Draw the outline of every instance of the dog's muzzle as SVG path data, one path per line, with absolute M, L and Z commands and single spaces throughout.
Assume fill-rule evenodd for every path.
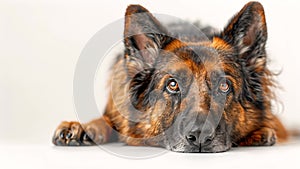
M 173 127 L 180 130 L 174 130 L 170 133 L 169 137 L 175 138 L 177 139 L 169 139 L 168 146 L 170 150 L 177 152 L 192 153 L 192 152 L 197 153 L 201 152 L 206 153 L 214 153 L 228 151 L 231 147 L 231 142 L 228 127 L 225 122 L 222 118 L 217 124 L 209 120 L 205 120 L 202 122 L 200 122 L 204 120 L 188 120 L 188 122 L 175 123 Z M 175 126 L 177 125 L 181 125 L 181 127 Z M 179 135 L 176 133 L 181 133 Z

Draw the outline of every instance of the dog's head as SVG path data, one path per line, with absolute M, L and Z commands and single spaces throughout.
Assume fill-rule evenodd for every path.
M 232 19 L 222 32 L 206 40 L 190 41 L 186 38 L 171 37 L 167 27 L 165 27 L 144 8 L 138 5 L 129 6 L 126 13 L 124 35 L 126 68 L 130 79 L 130 99 L 134 108 L 140 111 L 145 119 L 145 125 L 139 124 L 140 127 L 147 128 L 148 134 L 155 136 L 161 134 L 163 139 L 164 146 L 173 151 L 184 152 L 221 152 L 230 149 L 232 143 L 236 142 L 258 126 L 266 110 L 270 107 L 269 103 L 271 80 L 271 75 L 266 66 L 266 57 L 265 46 L 267 38 L 267 31 L 263 6 L 257 2 L 250 2 L 236 15 Z M 196 35 L 189 35 L 191 39 Z

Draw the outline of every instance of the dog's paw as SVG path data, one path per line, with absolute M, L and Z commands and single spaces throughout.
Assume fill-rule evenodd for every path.
M 269 128 L 265 127 L 253 132 L 250 136 L 244 139 L 239 145 L 244 146 L 271 146 L 275 144 L 277 140 L 276 133 L 274 129 Z
M 97 139 L 95 139 L 96 134 L 95 130 L 91 127 L 87 126 L 83 126 L 78 122 L 62 122 L 57 128 L 52 139 L 53 144 L 60 146 L 84 146 L 95 145 L 95 141 L 97 141 L 97 144 L 102 142 L 101 137 L 103 136 L 99 135 Z

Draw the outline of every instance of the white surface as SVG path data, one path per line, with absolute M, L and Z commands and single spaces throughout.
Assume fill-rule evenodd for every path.
M 284 168 L 295 169 L 299 168 L 300 146 L 300 142 L 294 142 L 287 145 L 281 145 L 270 147 L 254 147 L 234 148 L 229 152 L 214 154 L 207 154 L 191 153 L 185 154 L 181 153 L 167 152 L 161 155 L 151 158 L 136 160 L 118 157 L 108 153 L 98 147 L 56 147 L 48 145 L 14 145 L 8 144 L 4 145 L 0 145 L 0 166 L 4 169 L 16 168 L 29 169 L 39 169 L 43 168 L 52 169 L 66 169 L 70 168 L 74 169 L 107 168 L 107 169 L 122 168 L 138 169 L 142 168 L 146 169 L 151 168 L 168 168 L 172 169 L 183 168 L 207 168 L 212 169 L 216 168 L 221 169 L 225 168 L 236 169 L 250 169 L 257 168 L 266 169 L 270 168 L 275 169 L 282 169 Z M 146 152 L 157 151 L 158 148 L 140 147 L 125 147 L 119 144 L 115 144 L 111 145 L 106 145 L 105 148 L 112 148 L 117 147 L 126 152 L 136 152 L 137 155 Z
M 212 25 L 221 29 L 234 14 L 239 11 L 248 0 L 225 1 L 221 0 L 206 0 L 202 1 L 190 0 L 175 1 L 171 0 L 155 1 L 113 0 L 92 0 L 82 1 L 68 0 L 64 1 L 58 0 L 45 1 L 31 0 L 0 0 L 0 154 L 0 168 L 100 168 L 117 166 L 118 168 L 128 166 L 132 168 L 152 168 L 151 166 L 169 165 L 175 168 L 202 168 L 206 167 L 231 168 L 281 168 L 293 166 L 297 167 L 300 156 L 300 143 L 266 148 L 252 148 L 234 149 L 230 152 L 219 154 L 184 154 L 170 153 L 147 160 L 138 160 L 134 161 L 113 156 L 96 148 L 65 148 L 53 147 L 50 142 L 53 131 L 59 122 L 63 120 L 77 120 L 73 104 L 72 91 L 73 75 L 77 59 L 86 43 L 94 34 L 107 24 L 122 17 L 128 4 L 141 4 L 153 12 L 171 15 L 185 19 L 195 20 L 200 19 L 203 23 Z M 279 95 L 286 109 L 279 115 L 288 126 L 300 126 L 299 86 L 300 82 L 299 69 L 300 58 L 299 54 L 300 24 L 299 20 L 300 12 L 300 0 L 262 0 L 265 9 L 269 32 L 268 51 L 274 69 L 282 68 L 283 71 L 278 80 L 284 89 Z M 98 94 L 103 107 L 104 100 L 103 93 Z M 148 148 L 134 148 L 134 151 L 148 151 Z M 127 152 L 129 148 L 125 148 L 121 151 Z

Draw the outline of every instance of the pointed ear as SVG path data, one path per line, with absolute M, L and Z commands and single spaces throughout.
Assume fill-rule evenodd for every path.
M 166 36 L 167 32 L 166 30 L 159 22 L 148 10 L 143 7 L 139 5 L 129 5 L 126 11 L 125 18 L 124 40 L 125 46 L 125 54 L 130 57 L 135 57 L 143 62 L 149 65 L 153 64 L 155 59 L 158 55 L 159 49 L 161 49 L 163 45 L 167 40 Z
M 245 61 L 247 65 L 255 66 L 253 67 L 257 68 L 261 68 L 265 66 L 266 59 L 266 55 L 265 48 L 267 37 L 267 30 L 264 11 L 263 6 L 258 2 L 250 2 L 245 5 L 239 13 L 235 16 L 234 16 L 221 34 L 221 38 L 232 45 L 237 51 L 239 57 Z

